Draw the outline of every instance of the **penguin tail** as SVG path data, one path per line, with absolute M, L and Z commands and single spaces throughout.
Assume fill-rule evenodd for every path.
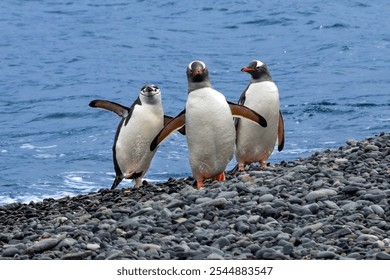
M 116 176 L 111 188 L 111 190 L 113 190 L 120 184 L 123 179 L 123 177 L 117 176 Z

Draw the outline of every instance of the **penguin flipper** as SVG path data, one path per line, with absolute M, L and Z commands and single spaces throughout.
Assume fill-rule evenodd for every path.
M 248 85 L 244 91 L 241 95 L 238 101 L 239 106 L 240 105 L 244 105 L 246 98 L 246 93 L 248 89 L 250 84 L 248 84 Z
M 100 108 L 105 109 L 111 111 L 115 113 L 121 117 L 125 118 L 128 116 L 130 108 L 114 102 L 106 100 L 94 100 L 89 103 L 90 108 L 91 107 Z
M 184 109 L 181 113 L 166 124 L 163 129 L 159 132 L 153 140 L 150 146 L 150 151 L 154 151 L 160 143 L 164 141 L 171 133 L 184 127 L 185 123 L 185 111 Z
M 166 123 L 168 123 L 173 119 L 175 118 L 167 115 L 164 115 L 164 126 L 168 124 Z M 184 126 L 178 130 L 179 133 L 183 135 L 186 135 L 185 128 L 185 126 Z
M 257 123 L 258 124 L 263 127 L 267 127 L 267 123 L 266 119 L 256 112 L 243 105 L 236 104 L 228 101 L 232 114 L 235 117 L 245 118 Z
M 278 137 L 277 135 L 278 141 L 278 150 L 279 152 L 283 150 L 284 146 L 284 140 L 285 142 L 284 135 L 284 122 L 283 117 L 281 111 L 279 111 L 279 115 L 278 132 Z
M 239 99 L 237 104 L 242 105 L 244 105 L 246 98 L 246 93 L 249 87 L 249 84 L 244 91 L 242 93 Z M 234 123 L 237 130 L 239 123 L 240 119 L 238 118 L 234 118 Z

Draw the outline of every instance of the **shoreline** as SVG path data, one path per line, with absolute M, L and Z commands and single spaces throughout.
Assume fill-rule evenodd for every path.
M 253 165 L 244 172 L 228 174 L 225 182 L 211 183 L 199 191 L 194 188 L 190 178 L 171 179 L 162 183 L 146 182 L 140 189 L 124 188 L 115 190 L 103 189 L 93 193 L 55 199 L 45 199 L 41 202 L 13 203 L 0 206 L 0 259 L 192 259 L 390 259 L 390 133 L 382 133 L 360 141 L 348 140 L 346 145 L 334 150 L 317 151 L 311 156 L 261 169 Z

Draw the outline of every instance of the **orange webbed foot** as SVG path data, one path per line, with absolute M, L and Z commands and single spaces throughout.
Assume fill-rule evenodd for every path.
M 225 173 L 223 172 L 219 174 L 213 177 L 212 176 L 213 181 L 225 181 L 226 177 L 225 178 Z
M 198 179 L 197 182 L 197 186 L 198 190 L 202 188 L 203 188 L 204 184 L 203 179 Z
M 260 161 L 260 163 L 259 161 L 260 165 L 262 168 L 267 167 L 267 165 L 266 161 Z

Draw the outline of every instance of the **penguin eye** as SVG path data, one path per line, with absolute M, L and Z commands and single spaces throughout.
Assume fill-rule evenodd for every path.
M 256 69 L 256 70 L 260 71 L 262 67 L 261 66 L 257 66 Z

